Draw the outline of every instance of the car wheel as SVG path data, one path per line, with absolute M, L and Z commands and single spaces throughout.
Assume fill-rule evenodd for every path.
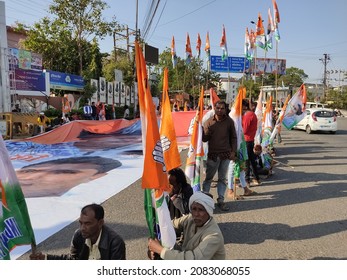
M 311 128 L 308 124 L 306 127 L 306 132 L 307 134 L 311 134 L 312 132 Z

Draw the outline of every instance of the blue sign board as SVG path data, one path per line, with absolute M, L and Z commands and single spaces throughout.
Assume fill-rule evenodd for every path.
M 17 68 L 15 71 L 15 86 L 16 90 L 23 91 L 46 91 L 45 75 L 42 71 L 28 70 L 21 69 Z
M 221 56 L 213 56 L 212 54 L 211 59 L 211 68 L 210 70 L 215 72 L 234 73 L 242 73 L 249 68 L 249 62 L 246 58 L 242 57 L 228 57 L 228 59 L 223 61 Z M 246 67 L 245 65 L 246 62 Z
M 50 88 L 54 89 L 58 89 L 76 91 L 83 91 L 84 89 L 84 81 L 82 77 L 77 75 L 62 73 L 63 72 L 49 71 L 51 70 L 47 71 L 49 73 L 50 87 Z

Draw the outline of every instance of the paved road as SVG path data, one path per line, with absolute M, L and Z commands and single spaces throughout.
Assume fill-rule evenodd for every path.
M 336 135 L 324 134 L 307 134 L 303 131 L 283 131 L 283 143 L 276 145 L 277 151 L 276 158 L 280 163 L 274 167 L 275 174 L 269 179 L 265 180 L 261 186 L 253 188 L 260 194 L 240 201 L 227 201 L 232 211 L 225 213 L 215 211 L 215 216 L 224 234 L 227 259 L 286 259 L 295 260 L 318 259 L 347 259 L 347 132 L 347 118 L 338 118 L 339 130 Z M 106 221 L 124 237 L 127 245 L 127 258 L 134 260 L 146 259 L 147 233 L 143 209 L 143 193 L 139 181 L 103 203 L 106 210 Z M 79 223 L 75 222 L 38 245 L 38 249 L 50 253 L 61 253 L 68 252 L 70 240 L 74 230 L 78 227 Z M 28 254 L 24 254 L 20 259 L 28 259 Z M 216 189 L 212 189 L 214 196 Z

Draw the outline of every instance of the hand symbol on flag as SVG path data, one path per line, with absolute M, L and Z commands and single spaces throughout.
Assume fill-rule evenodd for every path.
M 166 167 L 164 161 L 163 155 L 163 151 L 162 146 L 160 141 L 159 140 L 156 144 L 152 153 L 153 157 L 154 160 L 159 163 L 162 164 L 163 168 L 163 172 L 166 172 Z
M 161 143 L 163 151 L 164 152 L 170 149 L 171 143 L 171 141 L 165 136 L 161 136 Z

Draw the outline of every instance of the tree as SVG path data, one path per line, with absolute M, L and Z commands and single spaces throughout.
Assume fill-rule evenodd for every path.
M 294 87 L 300 87 L 308 77 L 307 73 L 306 75 L 304 71 L 304 70 L 295 67 L 291 67 L 286 69 L 286 74 L 279 77 L 281 78 L 279 79 L 282 84 L 282 80 L 284 84 L 285 85 L 290 85 Z
M 163 68 L 167 67 L 169 71 L 169 87 L 170 91 L 183 92 L 190 94 L 195 100 L 200 94 L 201 88 L 203 85 L 205 89 L 218 85 L 220 80 L 220 75 L 217 73 L 208 71 L 203 68 L 203 60 L 196 58 L 192 58 L 190 65 L 186 65 L 185 60 L 180 57 L 177 57 L 177 64 L 175 68 L 173 68 L 170 49 L 167 48 L 160 54 L 159 59 L 159 64 L 155 67 L 155 71 L 160 78 L 158 86 L 159 91 L 162 91 L 162 87 L 163 77 L 161 74 Z
M 118 29 L 120 29 L 120 26 L 114 18 L 109 22 L 104 21 L 102 18 L 102 11 L 109 7 L 103 0 L 76 0 L 72 1 L 60 0 L 54 0 L 52 4 L 49 7 L 50 12 L 56 16 L 58 21 L 63 23 L 72 36 L 72 38 L 77 44 L 79 63 L 79 72 L 82 76 L 83 66 L 83 42 L 89 42 L 88 38 L 91 36 L 95 36 L 101 39 L 108 35 L 110 35 Z

